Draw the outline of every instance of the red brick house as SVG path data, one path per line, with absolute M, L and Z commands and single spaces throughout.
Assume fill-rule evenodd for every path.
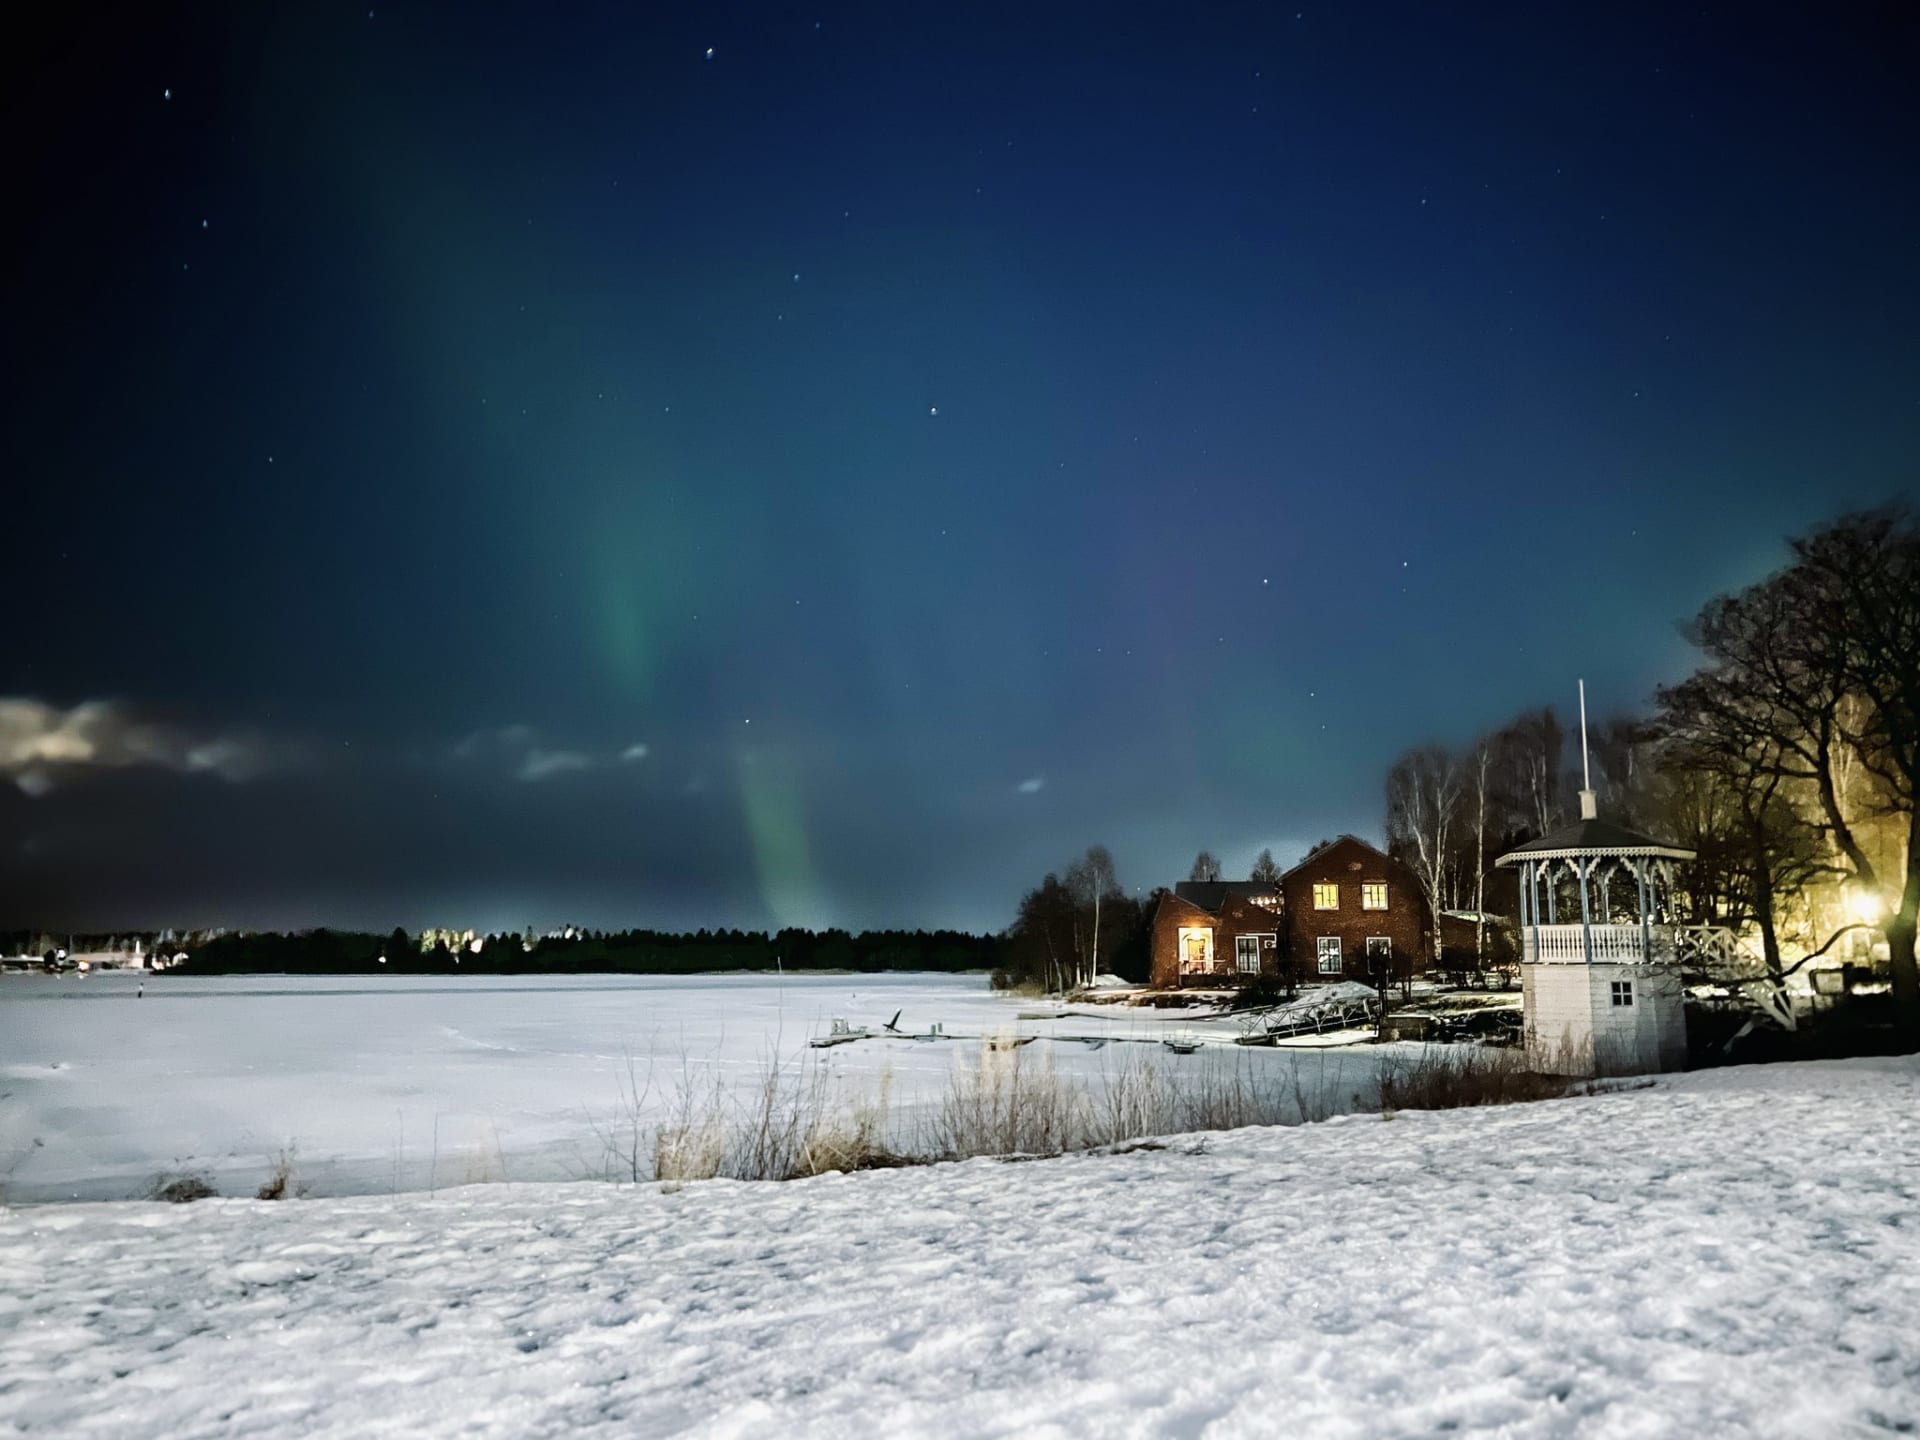
M 1161 896 L 1152 927 L 1152 984 L 1156 987 L 1241 985 L 1259 974 L 1280 975 L 1289 967 L 1296 981 L 1371 979 L 1370 956 L 1390 955 L 1397 966 L 1419 969 L 1430 963 L 1432 918 L 1413 875 L 1382 851 L 1348 834 L 1311 854 L 1270 886 L 1249 882 L 1183 882 Z
M 1174 891 L 1162 891 L 1152 922 L 1151 947 L 1151 985 L 1156 988 L 1243 984 L 1260 974 L 1279 974 L 1279 945 L 1285 928 L 1277 887 L 1249 882 L 1181 882 Z

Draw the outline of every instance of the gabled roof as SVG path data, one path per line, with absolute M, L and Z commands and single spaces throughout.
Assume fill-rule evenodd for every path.
M 1282 880 L 1289 879 L 1312 863 L 1322 858 L 1343 844 L 1350 842 L 1391 863 L 1393 858 L 1384 851 L 1355 835 L 1343 833 L 1303 858 L 1300 862 L 1283 873 Z
M 1240 899 L 1250 901 L 1277 894 L 1276 886 L 1265 882 L 1245 881 L 1181 881 L 1173 889 L 1174 897 L 1217 915 L 1229 899 Z
M 1580 820 L 1501 855 L 1496 861 L 1496 865 L 1516 864 L 1526 860 L 1596 857 L 1646 857 L 1692 860 L 1697 852 L 1655 838 L 1605 819 L 1594 818 Z

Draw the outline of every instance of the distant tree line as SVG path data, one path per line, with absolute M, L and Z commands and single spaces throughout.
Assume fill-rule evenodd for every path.
M 953 972 L 991 970 L 1000 965 L 1004 943 L 1000 938 L 953 931 L 779 931 L 703 930 L 689 934 L 636 930 L 612 932 L 590 931 L 531 939 L 515 933 L 478 937 L 479 949 L 436 941 L 424 947 L 404 929 L 381 934 L 320 929 L 295 933 L 227 934 L 191 949 L 175 974 L 287 973 L 292 974 L 539 974 L 574 973 L 681 974 L 739 971 Z
M 1710 600 L 1686 629 L 1703 662 L 1687 680 L 1659 690 L 1649 713 L 1614 717 L 1590 728 L 1594 787 L 1602 815 L 1698 852 L 1679 874 L 1681 920 L 1757 931 L 1765 962 L 1778 971 L 1786 941 L 1804 954 L 1819 952 L 1850 931 L 1873 929 L 1885 935 L 1897 1023 L 1920 1036 L 1920 978 L 1915 959 L 1916 918 L 1920 918 L 1920 822 L 1914 799 L 1920 772 L 1920 527 L 1902 506 L 1843 517 L 1791 542 L 1791 563 L 1748 589 Z M 1517 911 L 1516 879 L 1491 864 L 1498 854 L 1578 818 L 1579 742 L 1551 708 L 1523 714 L 1463 747 L 1425 745 L 1402 754 L 1386 777 L 1385 818 L 1390 851 L 1413 870 L 1435 910 Z

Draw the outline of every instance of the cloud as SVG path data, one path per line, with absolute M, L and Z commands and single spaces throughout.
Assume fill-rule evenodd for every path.
M 298 754 L 296 747 L 249 734 L 209 732 L 181 724 L 145 717 L 117 701 L 91 700 L 64 708 L 26 697 L 0 697 L 0 773 L 30 796 L 44 795 L 64 779 L 90 771 L 143 767 L 185 774 L 210 774 L 235 784 L 291 764 Z
M 638 741 L 617 750 L 563 745 L 545 741 L 536 727 L 521 722 L 498 727 L 473 731 L 447 748 L 444 754 L 459 763 L 480 762 L 522 782 L 534 782 L 614 764 L 635 764 L 650 757 L 651 747 Z
M 557 775 L 589 769 L 595 764 L 590 757 L 577 751 L 548 750 L 535 747 L 528 750 L 517 772 L 518 778 L 525 782 L 534 782 L 550 778 Z
M 1023 780 L 1015 787 L 1018 793 L 1024 795 L 1037 794 L 1045 785 L 1045 778 L 1036 776 Z

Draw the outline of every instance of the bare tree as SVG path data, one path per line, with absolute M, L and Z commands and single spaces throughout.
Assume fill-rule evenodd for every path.
M 1760 932 L 1764 962 L 1774 975 L 1782 972 L 1777 897 L 1800 889 L 1817 876 L 1835 871 L 1818 859 L 1817 830 L 1796 807 L 1792 794 L 1806 789 L 1804 782 L 1790 778 L 1783 766 L 1780 743 L 1770 728 L 1764 707 L 1724 672 L 1709 669 L 1659 693 L 1662 725 L 1669 737 L 1662 756 L 1668 776 L 1683 783 L 1662 788 L 1694 808 L 1698 832 L 1694 879 L 1720 891 L 1731 922 L 1750 916 Z M 1704 872 L 1698 868 L 1703 854 L 1709 864 Z M 1721 917 L 1700 914 L 1699 922 Z
M 1495 735 L 1496 765 L 1515 828 L 1536 837 L 1556 829 L 1565 819 L 1562 765 L 1565 735 L 1551 707 L 1524 714 Z
M 1486 961 L 1485 893 L 1488 864 L 1488 829 L 1491 816 L 1494 745 L 1490 737 L 1481 737 L 1473 746 L 1467 759 L 1469 794 L 1468 813 L 1473 835 L 1473 868 L 1476 966 L 1484 969 Z
M 1202 882 L 1214 882 L 1220 880 L 1222 871 L 1219 861 L 1208 851 L 1203 850 L 1197 855 L 1190 872 L 1189 881 Z
M 1252 882 L 1278 888 L 1282 879 L 1283 873 L 1274 858 L 1270 848 L 1262 850 L 1254 863 L 1249 877 Z
M 1097 976 L 1099 967 L 1101 912 L 1106 901 L 1118 893 L 1114 862 L 1106 846 L 1094 845 L 1069 867 L 1066 874 L 1066 887 L 1073 896 L 1080 912 L 1089 922 L 1077 977 L 1082 984 L 1090 983 Z
M 1692 637 L 1710 659 L 1705 675 L 1741 702 L 1713 710 L 1712 724 L 1752 727 L 1768 748 L 1754 762 L 1808 788 L 1821 830 L 1856 887 L 1888 908 L 1882 927 L 1888 941 L 1895 1011 L 1903 1028 L 1920 1031 L 1920 971 L 1915 968 L 1915 936 L 1920 924 L 1920 816 L 1914 797 L 1920 778 L 1920 534 L 1910 513 L 1892 507 L 1844 518 L 1792 542 L 1794 560 L 1786 569 L 1742 592 L 1709 602 L 1693 625 Z M 1888 890 L 1897 875 L 1898 896 L 1889 903 Z
M 1390 848 L 1406 856 L 1427 899 L 1433 926 L 1431 942 L 1436 963 L 1441 959 L 1440 912 L 1449 908 L 1457 869 L 1453 851 L 1463 779 L 1458 759 L 1445 746 L 1431 745 L 1406 752 L 1394 765 L 1386 781 L 1386 830 Z

